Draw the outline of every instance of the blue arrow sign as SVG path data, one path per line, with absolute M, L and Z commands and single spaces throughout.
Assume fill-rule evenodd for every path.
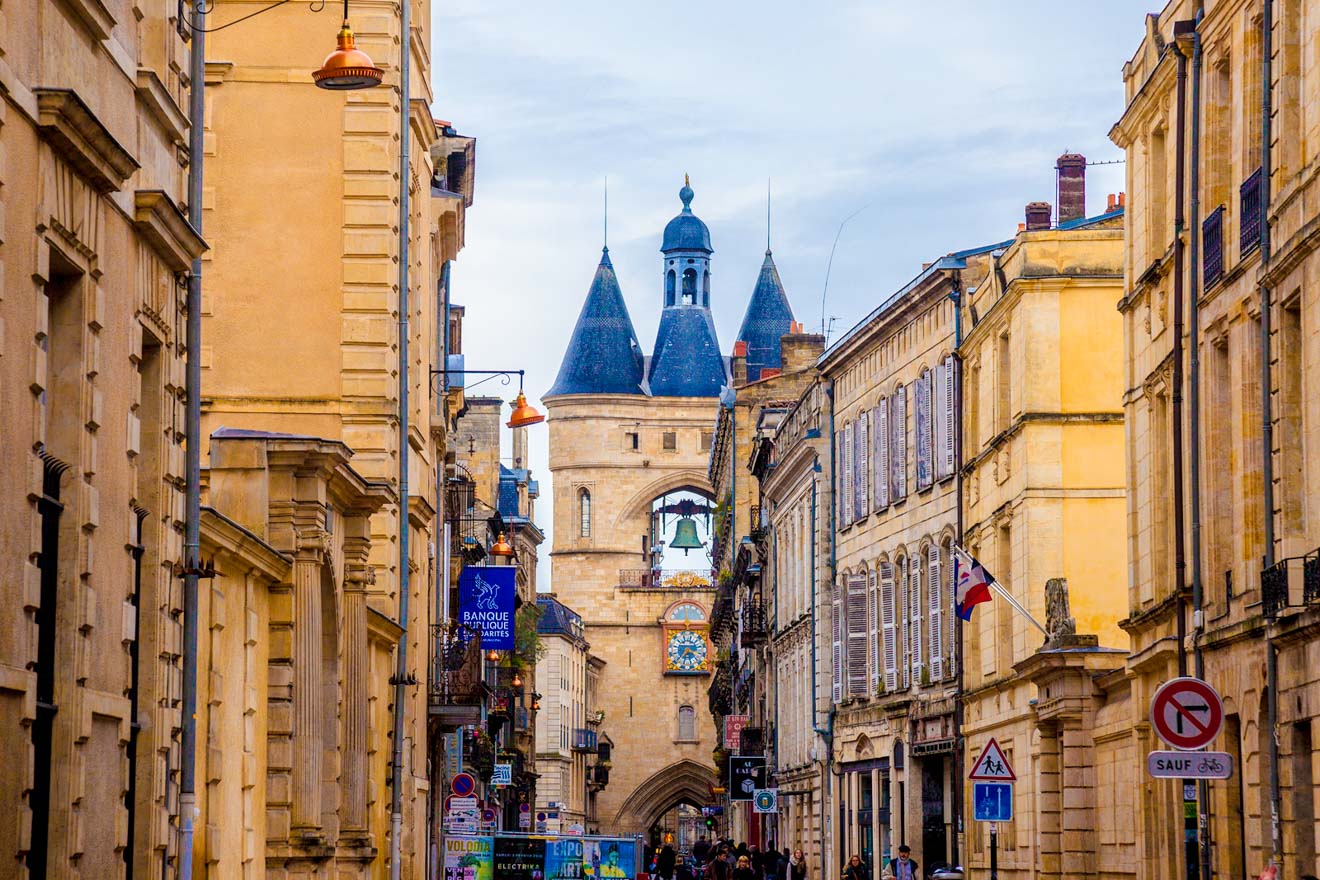
M 1013 817 L 1013 799 L 1012 784 L 1006 783 L 975 782 L 973 786 L 974 816 L 975 821 L 1003 822 L 1011 821 Z

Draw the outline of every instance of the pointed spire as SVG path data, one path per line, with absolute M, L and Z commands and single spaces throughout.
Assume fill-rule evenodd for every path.
M 568 394 L 646 394 L 644 379 L 644 359 L 607 248 L 603 248 L 600 261 L 568 346 L 554 385 L 543 397 Z
M 763 368 L 782 368 L 781 337 L 790 332 L 794 316 L 771 253 L 768 247 L 762 266 L 736 340 L 747 344 L 748 381 L 757 381 Z

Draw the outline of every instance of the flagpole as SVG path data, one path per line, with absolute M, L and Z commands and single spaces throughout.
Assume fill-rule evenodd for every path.
M 991 577 L 988 584 L 989 588 L 999 595 L 1041 632 L 1047 639 L 1051 638 L 1051 634 L 1012 594 L 1001 582 Z M 975 563 L 975 559 L 960 545 L 954 545 L 955 566 L 961 561 L 960 557 L 965 558 L 971 563 Z M 957 579 L 955 579 L 955 604 L 958 598 L 957 591 Z

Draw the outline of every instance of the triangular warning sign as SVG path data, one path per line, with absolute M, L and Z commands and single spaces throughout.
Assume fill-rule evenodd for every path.
M 982 750 L 980 755 L 972 766 L 968 776 L 969 780 L 996 781 L 1015 781 L 1016 777 L 1012 768 L 997 741 L 992 737 Z

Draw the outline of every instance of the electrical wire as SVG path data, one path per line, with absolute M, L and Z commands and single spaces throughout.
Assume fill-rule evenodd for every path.
M 190 5 L 187 0 L 180 0 L 180 17 L 191 31 L 202 33 L 214 33 L 228 28 L 266 12 L 287 4 L 294 0 L 277 0 L 269 5 L 222 25 L 211 28 L 196 27 L 191 20 L 191 15 L 183 11 Z M 307 10 L 317 14 L 326 8 L 326 0 L 312 0 Z M 217 0 L 210 0 L 209 3 L 200 4 L 205 15 L 214 11 Z

